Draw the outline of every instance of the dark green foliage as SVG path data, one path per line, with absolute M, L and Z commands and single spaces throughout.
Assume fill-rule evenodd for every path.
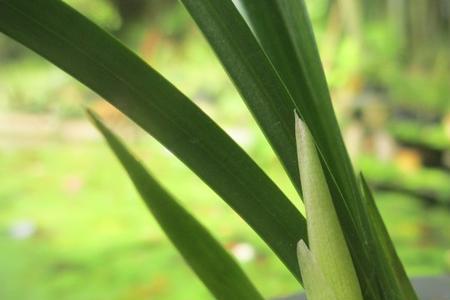
M 374 207 L 369 190 L 365 187 L 362 192 L 357 181 L 339 129 L 306 8 L 302 0 L 266 0 L 258 8 L 249 1 L 244 1 L 256 37 L 230 0 L 182 0 L 184 4 L 210 43 L 274 149 L 297 190 L 301 193 L 295 145 L 294 124 L 294 109 L 298 112 L 311 131 L 342 228 L 366 299 L 416 299 L 413 291 L 381 220 Z M 299 281 L 300 278 L 295 251 L 297 240 L 306 239 L 305 220 L 276 185 L 228 135 L 169 82 L 118 41 L 62 2 L 49 0 L 0 0 L 0 30 L 40 54 L 106 99 L 153 136 L 179 158 L 219 195 L 262 237 Z M 140 192 L 161 194 L 163 198 L 168 196 L 157 188 Z M 142 176 L 132 178 L 142 184 L 143 170 L 137 168 Z M 127 160 L 125 167 L 136 164 L 135 160 Z
M 243 272 L 232 258 L 198 221 L 173 199 L 160 185 L 138 160 L 130 153 L 122 143 L 93 113 L 88 111 L 89 116 L 94 124 L 105 138 L 108 144 L 128 174 L 145 203 L 166 234 L 187 262 L 217 299 L 231 299 L 254 300 L 263 299 Z

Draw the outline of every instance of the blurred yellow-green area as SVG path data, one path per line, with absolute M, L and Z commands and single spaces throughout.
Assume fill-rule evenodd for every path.
M 90 106 L 126 140 L 163 184 L 207 227 L 239 261 L 256 285 L 267 298 L 300 291 L 300 286 L 263 243 L 231 209 L 169 152 L 98 96 L 40 57 L 5 36 L 0 34 L 0 299 L 212 299 L 210 295 L 176 252 L 145 208 L 124 172 L 83 113 L 83 107 Z M 355 169 L 363 171 L 373 187 L 378 205 L 403 263 L 410 277 L 450 274 L 450 2 L 446 0 L 333 0 L 306 0 L 309 9 L 336 111 Z M 300 202 L 276 158 L 206 42 L 180 3 L 170 0 L 66 0 L 71 5 L 129 46 L 173 83 L 227 131 L 283 189 L 296 204 Z

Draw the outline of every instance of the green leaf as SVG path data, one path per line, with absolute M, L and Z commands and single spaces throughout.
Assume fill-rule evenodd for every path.
M 380 279 L 379 267 L 370 256 L 370 249 L 367 242 L 370 231 L 370 226 L 368 218 L 362 205 L 362 198 L 339 128 L 332 106 L 326 81 L 306 7 L 303 0 L 278 0 L 277 3 L 296 53 L 298 66 L 303 74 L 302 78 L 307 78 L 308 88 L 307 97 L 296 98 L 297 107 L 303 114 L 305 122 L 310 128 L 316 144 L 330 189 L 333 196 L 333 201 L 356 268 L 365 299 L 376 300 L 382 298 L 382 292 L 378 283 Z M 311 110 L 309 113 L 301 110 L 308 106 Z
M 295 109 L 309 126 L 316 141 L 320 152 L 324 157 L 336 181 L 354 181 L 354 176 L 331 103 L 329 92 L 307 11 L 302 0 L 270 0 L 257 2 L 250 0 L 241 0 L 245 8 L 245 12 L 252 27 L 265 52 L 274 66 L 292 96 L 291 111 Z M 345 186 L 340 188 L 344 190 L 351 189 Z
M 296 108 L 311 130 L 317 146 L 341 224 L 366 296 L 370 299 L 378 299 L 380 292 L 371 282 L 375 267 L 364 244 L 364 232 L 368 230 L 367 220 L 362 217 L 361 196 L 339 129 L 332 107 L 329 94 L 308 16 L 302 0 L 267 0 L 261 5 L 271 9 L 277 6 L 272 17 L 253 13 L 249 10 L 247 14 L 250 20 L 259 16 L 261 19 L 252 22 L 255 33 L 263 32 L 265 27 L 258 30 L 259 24 L 266 20 L 271 28 L 277 28 L 281 39 L 286 43 L 279 47 L 294 49 L 286 51 L 288 58 L 277 58 L 283 53 L 283 49 L 275 49 L 274 43 L 267 43 L 268 37 L 258 36 L 262 45 L 267 47 L 266 52 L 271 58 L 271 62 L 259 45 L 249 28 L 230 0 L 182 0 L 213 48 L 277 153 L 296 188 L 301 189 L 298 179 L 298 172 L 292 169 L 297 165 L 288 163 L 295 159 L 295 143 L 291 142 L 295 134 L 291 127 L 294 123 L 292 111 Z M 295 85 L 295 80 L 302 89 L 290 90 L 295 99 L 286 93 L 284 84 L 273 67 L 272 62 L 283 79 L 290 79 L 290 85 Z M 290 63 L 293 69 L 286 71 L 284 67 Z M 286 26 L 280 24 L 280 17 Z M 279 127 L 272 126 L 280 123 Z M 287 44 L 288 37 L 291 42 Z
M 299 239 L 306 239 L 306 227 L 304 219 L 295 207 L 268 177 L 228 135 L 187 98 L 158 73 L 118 41 L 61 1 L 47 0 L 0 0 L 0 30 L 38 53 L 80 81 L 107 100 L 153 136 L 179 158 L 204 181 L 246 221 L 272 249 L 293 274 L 299 279 L 300 275 L 296 255 L 296 245 Z
M 370 219 L 371 228 L 370 243 L 378 247 L 372 247 L 372 256 L 381 271 L 379 278 L 381 282 L 380 285 L 383 292 L 382 296 L 384 300 L 397 299 L 418 299 L 416 294 L 396 252 L 394 246 L 380 214 L 376 206 L 375 201 L 368 185 L 362 173 L 360 173 L 360 182 L 364 197 L 364 204 Z
M 287 173 L 297 190 L 301 191 L 296 157 L 294 123 L 293 113 L 294 109 L 293 101 L 284 84 L 249 28 L 231 0 L 181 0 L 205 36 L 217 55 L 231 79 L 252 113 L 284 167 Z
M 267 0 L 257 4 L 250 0 L 241 0 L 244 4 L 245 12 L 260 42 L 288 88 L 294 100 L 296 108 L 310 128 L 318 149 L 336 210 L 355 264 L 364 294 L 366 299 L 380 299 L 383 294 L 381 281 L 387 280 L 383 276 L 382 266 L 373 259 L 371 247 L 381 247 L 377 244 L 369 244 L 370 229 L 369 218 L 363 206 L 363 197 L 359 189 L 339 128 L 332 106 L 327 85 L 306 7 L 303 0 Z M 389 277 L 388 281 L 395 281 L 397 278 Z M 396 293 L 403 294 L 400 288 Z
M 336 300 L 338 299 L 334 293 L 328 282 L 327 282 L 320 266 L 311 252 L 307 247 L 303 240 L 298 243 L 297 250 L 297 255 L 299 259 L 299 263 L 306 293 L 309 300 Z
M 263 299 L 256 289 L 235 261 L 202 225 L 168 194 L 138 160 L 132 155 L 118 138 L 91 112 L 87 111 L 90 118 L 93 123 L 105 138 L 109 146 L 125 169 L 148 208 L 169 238 L 180 253 L 205 285 L 217 299 L 241 299 L 246 300 Z
M 310 253 L 315 263 L 314 267 L 318 268 L 323 275 L 327 285 L 333 292 L 337 299 L 354 300 L 362 300 L 361 288 L 352 261 L 332 200 L 331 196 L 319 158 L 314 141 L 305 123 L 296 115 L 296 135 L 298 151 L 298 155 L 303 191 L 303 196 L 307 219 L 307 227 L 309 242 Z M 305 282 L 307 280 L 303 272 L 302 277 Z M 316 293 L 320 293 L 310 289 L 309 292 Z M 301 256 L 300 259 L 300 266 L 302 266 Z M 307 288 L 307 295 L 309 295 Z
M 304 72 L 298 60 L 294 45 L 290 37 L 287 25 L 284 20 L 277 0 L 253 1 L 255 0 L 240 0 L 243 8 L 243 14 L 247 16 L 248 21 L 262 47 L 292 96 L 293 101 L 291 111 L 297 107 L 297 111 L 301 114 L 303 118 L 317 118 L 319 112 L 316 106 L 310 104 L 315 87 L 310 82 L 309 74 Z M 306 43 L 314 43 L 310 36 L 303 41 Z

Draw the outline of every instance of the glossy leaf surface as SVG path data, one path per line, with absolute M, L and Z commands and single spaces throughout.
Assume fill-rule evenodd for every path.
M 192 170 L 245 220 L 273 250 L 293 274 L 299 279 L 300 275 L 296 259 L 296 243 L 301 238 L 306 238 L 305 220 L 296 208 L 270 179 L 229 136 L 174 86 L 117 40 L 61 1 L 45 0 L 0 0 L 0 30 L 38 53 L 74 77 L 110 102 L 170 150 Z
M 172 196 L 163 188 L 145 168 L 128 150 L 120 140 L 92 113 L 88 111 L 91 120 L 104 137 L 109 146 L 124 168 L 150 211 L 173 244 L 205 285 L 217 299 L 223 299 L 262 300 L 262 297 L 235 261 L 201 224 L 188 212 L 174 200 Z

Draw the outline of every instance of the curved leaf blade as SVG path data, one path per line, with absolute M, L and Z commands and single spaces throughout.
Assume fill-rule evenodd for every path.
M 413 291 L 393 248 L 391 253 L 379 254 L 376 249 L 383 247 L 383 242 L 379 243 L 374 240 L 371 232 L 370 215 L 364 208 L 362 196 L 358 191 L 358 187 L 334 116 L 326 81 L 306 7 L 303 0 L 270 0 L 257 2 L 250 0 L 240 0 L 246 16 L 262 46 L 285 83 L 294 99 L 295 105 L 311 128 L 322 156 L 330 188 L 333 189 L 333 199 L 336 207 L 355 261 L 366 298 L 379 299 L 388 294 L 387 299 L 395 299 L 395 295 L 410 295 L 404 299 L 412 298 Z M 384 259 L 397 261 L 397 275 L 385 270 Z M 391 285 L 400 280 L 404 285 Z
M 238 0 L 242 5 L 242 14 L 248 17 L 246 19 L 253 30 L 257 39 L 292 96 L 293 101 L 291 110 L 297 107 L 297 111 L 302 114 L 304 118 L 317 116 L 317 111 L 314 106 L 309 104 L 312 98 L 310 86 L 308 83 L 309 79 L 307 75 L 302 72 L 302 68 L 299 66 L 295 49 L 290 37 L 287 26 L 284 20 L 276 0 L 255 1 L 253 0 Z M 310 42 L 309 40 L 304 42 Z
M 268 245 L 295 276 L 300 280 L 300 274 L 296 259 L 296 244 L 299 239 L 306 239 L 306 229 L 305 220 L 293 204 L 245 152 L 217 125 L 169 82 L 118 41 L 61 1 L 47 0 L 0 0 L 0 31 L 8 35 L 41 55 L 74 77 L 110 102 L 165 146 L 192 170 L 242 217 Z
M 109 130 L 89 109 L 87 112 L 92 122 L 105 138 L 109 146 L 126 171 L 148 208 L 168 237 L 205 285 L 217 299 L 223 299 L 264 300 L 236 262 L 203 226 L 188 212 L 180 205 L 174 199 L 154 178 L 146 169 L 128 150 L 118 137 Z
M 392 286 L 391 283 L 399 281 L 404 282 L 409 282 L 400 263 L 394 252 L 379 252 L 383 246 L 383 240 L 377 241 L 371 232 L 374 222 L 382 224 L 382 220 L 372 220 L 371 213 L 365 206 L 365 196 L 358 185 L 331 103 L 330 96 L 311 24 L 305 4 L 303 0 L 276 0 L 296 53 L 297 63 L 304 77 L 308 79 L 307 97 L 295 99 L 300 110 L 302 102 L 306 103 L 318 113 L 313 114 L 303 113 L 306 123 L 310 125 L 314 137 L 323 160 L 323 164 L 327 173 L 327 180 L 334 196 L 333 200 L 349 246 L 361 283 L 364 296 L 369 299 L 381 299 L 389 293 L 388 299 L 395 299 L 400 295 L 410 295 L 409 297 L 397 299 L 414 299 L 414 292 L 410 284 Z M 396 270 L 403 270 L 396 273 L 386 273 L 384 262 L 386 260 L 397 261 Z
M 259 39 L 272 61 L 269 60 L 231 0 L 181 0 L 184 4 L 210 43 L 258 122 L 284 166 L 288 174 L 300 193 L 301 189 L 298 179 L 298 171 L 291 171 L 295 164 L 290 164 L 295 155 L 295 141 L 291 141 L 296 133 L 289 127 L 294 124 L 292 111 L 296 110 L 310 128 L 316 144 L 344 233 L 352 255 L 365 295 L 371 299 L 379 298 L 380 291 L 372 283 L 374 265 L 368 254 L 368 249 L 364 246 L 365 236 L 364 230 L 368 230 L 367 220 L 362 217 L 361 197 L 332 106 L 328 90 L 309 19 L 303 1 L 299 0 L 269 0 L 256 4 L 266 8 L 273 8 L 273 18 L 281 18 L 268 26 L 276 26 L 280 31 L 280 40 L 287 42 L 283 47 L 292 47 L 287 52 L 292 69 L 287 74 L 283 68 L 288 57 L 281 59 L 275 58 L 283 51 L 266 42 L 263 36 Z M 258 28 L 261 24 L 254 21 L 255 34 L 264 30 Z M 256 12 L 246 11 L 249 18 L 255 17 Z M 295 90 L 285 90 L 295 84 L 295 80 L 298 85 Z M 260 6 L 257 12 L 260 17 L 263 10 Z M 280 77 L 288 80 L 286 86 Z M 265 107 L 268 111 L 261 111 L 260 107 Z M 272 124 L 284 124 L 278 128 Z
M 246 15 L 259 41 L 285 83 L 294 99 L 294 106 L 309 126 L 315 139 L 327 180 L 333 196 L 333 201 L 336 208 L 358 272 L 365 295 L 371 299 L 379 299 L 380 291 L 373 283 L 375 266 L 369 258 L 369 253 L 364 246 L 364 239 L 360 217 L 353 201 L 360 202 L 359 195 L 350 188 L 355 184 L 353 171 L 348 172 L 349 160 L 345 160 L 347 156 L 334 114 L 313 32 L 306 9 L 302 0 L 269 0 L 258 3 L 251 0 L 241 0 Z
M 371 226 L 370 239 L 370 243 L 378 246 L 371 248 L 372 252 L 372 256 L 376 262 L 379 270 L 379 276 L 380 285 L 383 291 L 382 295 L 383 299 L 410 299 L 414 300 L 418 298 L 399 258 L 376 204 L 369 186 L 366 181 L 362 173 L 360 173 L 360 182 L 364 198 L 364 205 L 367 211 Z
M 301 189 L 296 156 L 294 121 L 293 114 L 294 108 L 293 101 L 283 82 L 237 9 L 231 0 L 181 0 L 214 50 L 225 69 L 274 150 L 296 189 L 300 193 Z

